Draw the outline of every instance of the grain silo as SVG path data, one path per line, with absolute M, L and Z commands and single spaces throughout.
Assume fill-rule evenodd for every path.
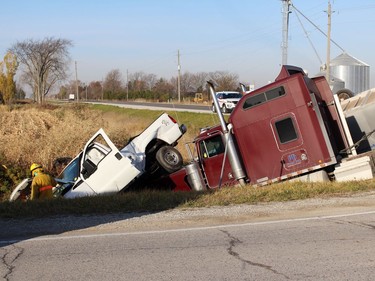
M 330 73 L 334 76 L 345 82 L 345 88 L 351 90 L 355 94 L 365 91 L 369 89 L 370 79 L 370 69 L 369 65 L 353 57 L 346 53 L 343 53 L 332 60 L 331 59 L 330 68 Z
M 330 87 L 333 93 L 336 93 L 343 89 L 345 89 L 345 82 L 342 80 L 338 78 L 333 75 L 331 70 L 330 81 Z M 326 72 L 322 70 L 322 71 L 313 76 L 313 77 L 326 76 Z

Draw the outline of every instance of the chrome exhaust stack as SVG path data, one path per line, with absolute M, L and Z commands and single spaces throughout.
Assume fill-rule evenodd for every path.
M 229 161 L 231 165 L 235 179 L 239 181 L 240 185 L 245 185 L 245 181 L 244 179 L 246 176 L 244 171 L 237 151 L 235 145 L 231 131 L 230 133 L 231 127 L 228 129 L 223 115 L 220 109 L 219 103 L 217 99 L 216 94 L 213 83 L 209 81 L 207 81 L 214 105 L 219 118 L 221 127 L 224 134 L 224 139 L 227 150 Z
M 242 83 L 240 83 L 240 86 L 242 95 L 245 95 L 247 91 L 246 90 L 246 86 Z

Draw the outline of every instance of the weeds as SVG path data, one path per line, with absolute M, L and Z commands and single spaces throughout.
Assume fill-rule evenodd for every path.
M 161 111 L 126 109 L 114 106 L 102 105 L 91 105 L 70 103 L 60 105 L 46 104 L 42 106 L 30 104 L 11 106 L 0 106 L 0 165 L 5 164 L 13 169 L 17 170 L 18 182 L 27 176 L 30 164 L 34 162 L 42 164 L 48 172 L 52 172 L 53 163 L 55 159 L 63 157 L 73 158 L 78 154 L 85 144 L 98 129 L 103 128 L 118 148 L 123 148 L 130 138 L 139 134 L 163 112 Z M 201 114 L 182 112 L 174 112 L 170 110 L 169 114 L 179 122 L 188 126 L 188 131 L 177 146 L 185 159 L 187 153 L 183 142 L 193 139 L 202 127 L 215 123 L 211 114 Z M 0 188 L 3 194 L 9 194 L 17 181 L 11 182 L 0 174 Z M 0 200 L 5 197 L 0 195 Z
M 189 208 L 233 205 L 244 204 L 255 204 L 269 202 L 283 202 L 293 200 L 301 200 L 311 198 L 325 198 L 331 196 L 349 196 L 356 192 L 363 192 L 375 190 L 375 180 L 365 181 L 339 183 L 305 183 L 301 182 L 276 184 L 268 186 L 255 188 L 250 186 L 241 187 L 225 188 L 200 192 L 177 192 L 148 190 L 140 192 L 128 192 L 107 196 L 86 197 L 73 199 L 66 199 L 60 198 L 47 201 L 9 202 L 4 202 L 0 203 L 0 218 L 49 217 L 47 216 L 101 214 L 135 212 L 154 212 L 177 208 Z

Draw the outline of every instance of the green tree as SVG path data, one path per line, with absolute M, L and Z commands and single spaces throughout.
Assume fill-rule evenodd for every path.
M 68 97 L 68 90 L 66 86 L 61 86 L 57 95 L 57 98 L 60 99 L 67 99 Z
M 16 73 L 18 65 L 16 57 L 13 53 L 9 52 L 5 55 L 3 62 L 0 62 L 0 91 L 2 95 L 2 97 L 5 103 L 9 103 L 14 99 L 16 92 L 16 85 L 14 79 L 14 77 Z
M 174 89 L 173 85 L 164 79 L 160 77 L 159 81 L 157 81 L 152 90 L 153 92 L 153 99 L 156 100 L 163 102 L 167 101 L 173 94 Z

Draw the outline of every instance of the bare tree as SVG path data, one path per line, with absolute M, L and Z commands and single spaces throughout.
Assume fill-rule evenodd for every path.
M 64 85 L 60 86 L 59 91 L 56 96 L 57 98 L 64 99 L 68 99 L 69 95 L 72 94 L 76 95 L 77 91 L 77 83 L 78 85 L 79 100 L 82 96 L 82 92 L 85 90 L 85 86 L 79 79 L 78 81 L 74 80 L 71 80 Z
M 189 73 L 190 72 L 185 72 L 181 77 L 181 92 L 185 94 L 195 92 L 196 90 L 196 89 L 193 84 L 193 74 Z
M 231 90 L 235 90 L 237 89 L 239 84 L 238 75 L 233 73 L 230 73 L 226 71 L 218 71 L 214 72 L 209 74 L 209 75 L 217 84 L 216 90 L 219 91 Z
M 192 80 L 192 84 L 194 88 L 195 88 L 197 92 L 203 92 L 204 88 L 205 90 L 206 83 L 208 79 L 208 74 L 205 72 L 201 72 L 193 74 Z
M 151 90 L 159 81 L 156 75 L 154 74 L 146 74 L 144 78 L 145 78 L 146 86 L 148 90 Z
M 90 83 L 86 84 L 79 80 L 78 81 L 74 80 L 70 80 L 63 85 L 61 85 L 57 94 L 56 95 L 57 98 L 62 99 L 68 99 L 69 95 L 72 94 L 76 95 L 77 91 L 77 83 L 78 85 L 79 99 L 85 99 L 86 97 L 89 99 L 101 99 L 103 94 L 102 89 L 102 82 L 100 81 L 91 81 Z
M 152 90 L 154 94 L 154 100 L 163 101 L 163 102 L 168 100 L 173 95 L 174 89 L 173 85 L 166 80 L 162 78 L 160 78 L 155 84 Z
M 105 91 L 113 97 L 121 92 L 123 88 L 123 82 L 122 75 L 119 69 L 113 69 L 115 70 L 111 70 L 106 76 L 104 82 L 104 87 Z
M 100 81 L 91 81 L 89 85 L 89 98 L 92 99 L 101 99 L 102 95 L 102 85 Z
M 209 79 L 209 74 L 205 72 L 201 72 L 193 74 L 192 81 L 192 83 L 195 89 L 196 89 L 196 93 L 202 93 L 204 96 L 204 98 L 202 99 L 206 100 L 206 98 L 209 102 L 211 99 L 211 97 L 209 91 L 207 91 L 207 82 Z
M 29 39 L 22 42 L 18 42 L 11 47 L 10 51 L 15 54 L 20 64 L 23 68 L 23 78 L 26 83 L 29 84 L 34 92 L 34 97 L 38 103 L 43 103 L 44 99 L 56 82 L 66 79 L 69 59 L 68 48 L 72 46 L 72 42 L 69 40 L 48 37 L 42 40 L 37 40 Z
M 183 99 L 190 98 L 194 97 L 194 94 L 198 92 L 202 92 L 204 88 L 205 83 L 207 80 L 208 74 L 203 72 L 195 74 L 187 72 L 186 72 L 181 75 L 180 85 L 181 87 L 181 91 Z M 174 85 L 175 92 L 177 93 L 177 77 L 172 77 L 170 81 L 171 84 Z
M 146 91 L 147 90 L 149 85 L 147 83 L 147 75 L 143 72 L 135 72 L 130 75 L 130 83 L 129 83 L 131 90 L 138 92 Z

